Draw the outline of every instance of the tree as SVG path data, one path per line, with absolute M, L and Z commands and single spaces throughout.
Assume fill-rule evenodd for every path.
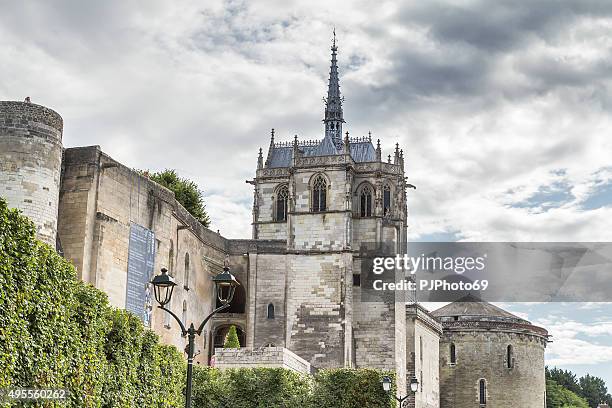
M 167 169 L 161 172 L 151 173 L 147 171 L 141 171 L 141 173 L 150 179 L 174 192 L 175 197 L 180 204 L 205 227 L 210 227 L 210 220 L 205 208 L 203 197 L 203 193 L 198 187 L 196 183 L 188 179 L 179 177 L 175 170 Z
M 558 384 L 553 379 L 546 379 L 546 408 L 589 408 L 587 401 L 564 387 Z
M 236 326 L 232 325 L 229 330 L 225 340 L 224 347 L 226 349 L 240 348 L 240 345 L 237 333 Z
M 590 406 L 596 408 L 600 402 L 605 402 L 610 403 L 610 396 L 607 392 L 607 388 L 604 381 L 600 378 L 587 374 L 579 379 L 579 383 L 581 388 L 581 394 L 588 402 Z
M 550 369 L 546 366 L 546 378 L 555 381 L 559 386 L 563 387 L 576 394 L 581 396 L 581 388 L 577 378 L 575 374 L 568 370 L 564 370 L 556 368 L 557 367 Z

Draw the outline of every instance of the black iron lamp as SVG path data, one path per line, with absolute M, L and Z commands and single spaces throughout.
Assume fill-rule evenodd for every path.
M 381 383 L 382 381 L 383 390 L 388 393 L 391 389 L 392 382 L 390 378 L 391 377 L 386 376 L 382 379 Z
M 173 289 L 177 285 L 172 277 L 168 275 L 168 271 L 165 267 L 161 269 L 161 274 L 154 277 L 154 278 L 151 282 L 154 287 L 154 292 L 156 301 L 163 307 L 170 302 L 173 293 Z
M 410 382 L 410 388 L 413 393 L 415 393 L 417 392 L 419 387 L 419 383 L 416 377 L 413 377 Z
M 191 404 L 193 365 L 195 350 L 195 335 L 200 336 L 207 322 L 217 313 L 230 307 L 236 288 L 240 284 L 230 272 L 228 258 L 225 259 L 223 271 L 217 275 L 212 279 L 215 285 L 217 296 L 222 305 L 214 310 L 201 322 L 200 326 L 196 329 L 192 322 L 187 329 L 186 324 L 181 321 L 178 316 L 165 306 L 170 303 L 174 288 L 176 284 L 171 276 L 169 276 L 166 268 L 161 268 L 161 274 L 154 277 L 151 282 L 154 287 L 155 296 L 156 300 L 159 304 L 159 308 L 167 312 L 176 320 L 180 327 L 182 335 L 188 337 L 187 354 L 187 382 L 185 394 L 185 407 L 190 408 Z
M 236 287 L 240 285 L 238 281 L 235 278 L 230 272 L 229 268 L 228 259 L 224 263 L 224 267 L 223 271 L 214 277 L 213 280 L 216 286 L 216 290 L 218 299 L 222 305 L 230 304 L 235 294 Z
M 381 381 L 382 385 L 384 391 L 388 393 L 391 391 L 392 385 L 392 381 L 390 377 L 384 376 Z M 413 394 L 417 392 L 419 384 L 418 380 L 414 376 L 410 382 L 410 388 Z M 403 397 L 399 397 L 394 394 L 394 398 L 399 402 L 399 407 L 403 407 L 406 401 L 409 396 L 407 395 Z

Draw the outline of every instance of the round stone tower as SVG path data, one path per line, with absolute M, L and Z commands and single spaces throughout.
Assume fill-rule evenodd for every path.
M 507 407 L 540 408 L 545 406 L 545 370 L 544 353 L 548 338 L 548 332 L 544 329 L 533 325 L 529 322 L 486 302 L 458 301 L 433 312 L 443 326 L 443 335 L 440 341 L 440 408 Z
M 36 226 L 38 238 L 56 248 L 57 219 L 61 169 L 63 120 L 59 114 L 48 108 L 30 103 L 27 97 L 26 102 L 0 101 L 0 197 L 7 200 L 9 207 L 19 208 Z

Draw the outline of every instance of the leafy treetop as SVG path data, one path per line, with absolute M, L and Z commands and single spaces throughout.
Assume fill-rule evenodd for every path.
M 141 171 L 142 174 L 150 179 L 174 192 L 177 201 L 193 216 L 204 226 L 208 228 L 210 225 L 210 219 L 205 209 L 205 205 L 203 199 L 203 193 L 194 181 L 184 178 L 179 177 L 175 170 L 171 169 L 167 169 L 163 171 L 151 173 L 148 171 Z

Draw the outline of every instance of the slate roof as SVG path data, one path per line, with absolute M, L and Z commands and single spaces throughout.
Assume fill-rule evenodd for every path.
M 438 318 L 447 318 L 460 316 L 462 321 L 469 320 L 489 320 L 491 319 L 507 321 L 511 321 L 516 323 L 529 324 L 529 322 L 490 303 L 479 301 L 475 298 L 468 298 L 466 297 L 443 307 L 432 312 L 432 315 Z
M 318 145 L 314 146 L 297 146 L 305 157 L 320 156 L 325 156 L 342 154 L 342 148 L 338 148 L 329 137 L 324 137 Z M 351 156 L 355 162 L 371 162 L 376 161 L 376 152 L 372 142 L 366 142 L 349 143 Z M 290 167 L 292 163 L 293 148 L 289 146 L 283 146 L 281 147 L 274 147 L 270 153 L 270 157 L 268 167 L 272 168 L 285 167 Z

